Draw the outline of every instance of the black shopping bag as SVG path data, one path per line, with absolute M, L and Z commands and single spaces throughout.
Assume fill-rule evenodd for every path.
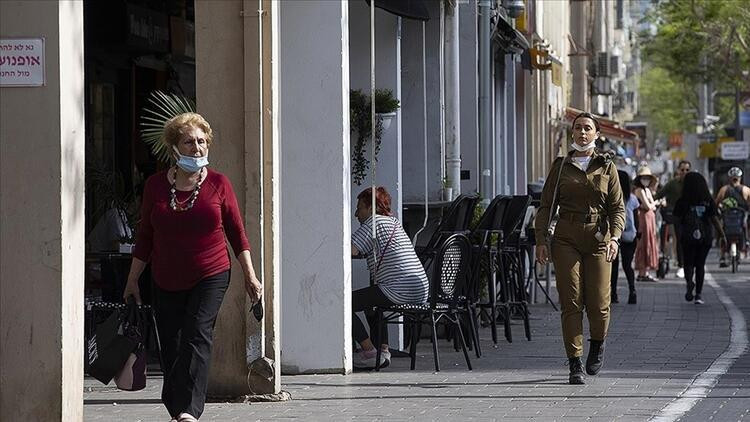
M 127 336 L 125 332 L 127 321 L 127 315 L 121 308 L 117 308 L 102 322 L 92 327 L 91 332 L 87 339 L 87 373 L 102 383 L 108 384 L 123 367 L 130 355 L 139 345 L 139 341 Z
M 120 371 L 115 375 L 114 379 L 116 384 L 119 389 L 127 391 L 137 391 L 146 387 L 146 371 L 147 355 L 146 348 L 144 344 L 144 336 L 147 328 L 144 320 L 141 316 L 141 311 L 135 303 L 129 303 L 128 308 L 128 317 L 126 322 L 123 326 L 123 332 L 125 336 L 138 343 L 136 347 L 129 355 Z

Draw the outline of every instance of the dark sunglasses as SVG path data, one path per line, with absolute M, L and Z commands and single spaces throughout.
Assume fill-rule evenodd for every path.
M 264 312 L 263 309 L 262 301 L 260 299 L 257 303 L 252 306 L 251 311 L 256 320 L 259 322 L 263 319 Z

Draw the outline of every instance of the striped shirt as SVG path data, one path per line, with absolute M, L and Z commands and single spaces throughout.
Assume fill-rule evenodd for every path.
M 428 280 L 424 269 L 415 252 L 412 244 L 398 219 L 388 216 L 377 215 L 377 257 L 381 262 L 376 274 L 377 262 L 374 257 L 373 250 L 374 243 L 372 236 L 372 215 L 352 234 L 352 243 L 362 255 L 366 256 L 369 271 L 386 296 L 393 302 L 398 304 L 407 303 L 425 303 L 428 295 Z M 388 240 L 393 232 L 393 236 L 388 245 Z M 384 250 L 386 243 L 388 247 Z

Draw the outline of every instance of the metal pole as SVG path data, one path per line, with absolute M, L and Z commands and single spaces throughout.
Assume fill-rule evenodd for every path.
M 424 218 L 422 226 L 415 234 L 412 240 L 412 244 L 416 246 L 418 235 L 426 228 L 429 216 L 428 199 L 428 159 L 427 124 L 427 108 L 426 73 L 426 22 L 422 20 L 422 58 L 423 104 L 423 151 L 424 157 L 423 161 L 424 165 Z
M 371 40 L 370 44 L 371 52 L 371 70 L 370 68 L 371 76 L 371 138 L 371 177 L 372 183 L 371 194 L 372 216 L 372 235 L 375 245 L 377 241 L 376 217 L 377 213 L 376 196 L 376 177 L 375 144 L 376 123 L 375 96 L 375 1 L 370 1 L 370 34 Z M 377 261 L 377 247 L 373 247 L 373 258 Z

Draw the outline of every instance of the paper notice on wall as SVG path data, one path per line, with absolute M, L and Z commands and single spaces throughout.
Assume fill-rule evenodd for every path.
M 44 86 L 46 82 L 45 77 L 45 47 L 43 38 L 13 38 L 11 39 L 0 39 L 0 87 L 27 87 Z

